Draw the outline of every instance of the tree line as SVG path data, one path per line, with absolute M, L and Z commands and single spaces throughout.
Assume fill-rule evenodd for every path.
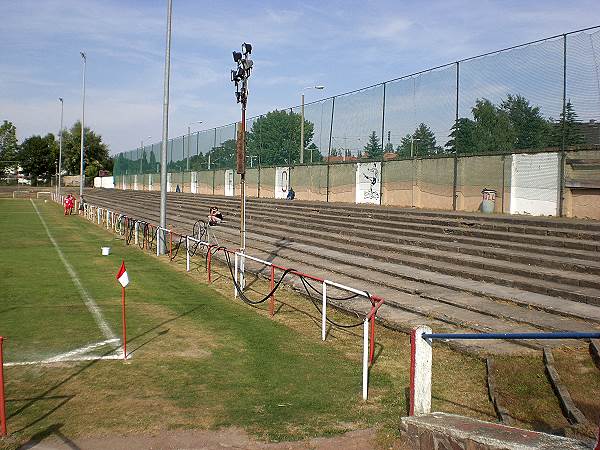
M 23 174 L 30 179 L 33 185 L 40 183 L 48 183 L 56 173 L 59 157 L 59 136 L 49 133 L 44 136 L 38 135 L 32 135 L 19 144 L 17 139 L 16 128 L 12 122 L 5 120 L 0 127 L 0 177 L 5 178 L 10 177 L 19 166 Z M 100 170 L 112 170 L 113 162 L 109 155 L 109 147 L 102 141 L 102 137 L 86 127 L 84 133 L 84 151 L 85 177 L 96 177 Z M 62 130 L 62 174 L 67 175 L 75 175 L 80 173 L 80 156 L 81 122 L 76 121 L 71 128 Z
M 435 134 L 427 124 L 421 122 L 413 132 L 405 135 L 395 147 L 389 140 L 385 145 L 373 130 L 370 134 L 364 146 L 355 150 L 339 147 L 332 147 L 328 155 L 382 160 L 384 153 L 394 153 L 398 158 L 419 157 L 440 154 L 481 154 L 526 149 L 539 149 L 549 147 L 561 147 L 563 139 L 566 146 L 584 144 L 584 135 L 572 103 L 567 101 L 564 116 L 560 114 L 558 119 L 546 118 L 542 115 L 539 106 L 533 106 L 524 96 L 508 94 L 497 106 L 486 98 L 477 99 L 471 110 L 472 118 L 461 117 L 452 126 L 447 141 L 443 144 L 437 142 Z M 300 160 L 301 115 L 287 110 L 274 110 L 256 119 L 246 133 L 248 166 L 259 165 L 280 165 L 297 164 Z M 211 157 L 210 168 L 234 168 L 236 159 L 236 139 L 229 139 L 203 152 L 189 156 L 189 170 L 204 170 L 208 168 L 208 153 Z M 117 159 L 118 173 L 158 172 L 157 155 L 144 153 L 141 157 L 129 161 L 123 153 Z M 315 124 L 304 119 L 304 163 L 324 161 L 321 151 L 313 141 Z M 168 171 L 182 171 L 188 169 L 187 157 L 185 151 L 182 159 L 169 158 Z
M 396 148 L 389 142 L 383 146 L 373 130 L 366 145 L 363 149 L 363 156 L 374 159 L 381 159 L 384 152 L 393 152 L 402 158 L 413 156 L 419 157 L 444 153 L 481 154 L 526 149 L 538 149 L 550 147 L 560 147 L 564 141 L 566 146 L 583 144 L 585 138 L 572 103 L 568 101 L 565 106 L 564 121 L 562 111 L 557 120 L 543 118 L 539 106 L 534 106 L 522 95 L 509 95 L 497 106 L 487 99 L 478 99 L 471 111 L 473 118 L 460 117 L 452 127 L 448 141 L 442 146 L 437 143 L 434 132 L 424 123 L 419 124 L 413 133 L 403 136 Z

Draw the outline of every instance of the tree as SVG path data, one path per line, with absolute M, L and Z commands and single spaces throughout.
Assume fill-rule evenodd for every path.
M 62 167 L 70 174 L 79 174 L 80 168 L 80 156 L 81 122 L 77 121 L 69 130 L 63 130 L 63 150 Z M 86 127 L 85 129 L 84 156 L 85 166 L 91 165 L 95 160 L 95 166 L 105 169 L 110 166 L 109 150 L 107 145 L 102 142 L 102 138 Z M 139 160 L 136 168 L 132 165 L 131 169 L 139 171 Z M 127 167 L 121 166 L 120 168 L 124 174 Z
M 10 122 L 5 119 L 3 123 L 0 127 L 0 177 L 5 175 L 9 170 L 16 165 L 15 162 L 17 160 L 18 144 L 16 134 L 16 127 Z
M 392 143 L 388 141 L 385 146 L 384 148 L 384 152 L 387 153 L 394 152 L 393 144 Z
M 413 138 L 411 134 L 407 134 L 401 138 L 400 144 L 396 147 L 396 153 L 402 158 L 409 158 L 411 155 L 411 147 L 413 144 Z
M 570 100 L 565 104 L 564 123 L 564 131 L 563 128 L 563 113 L 561 112 L 559 121 L 555 122 L 551 120 L 552 132 L 551 142 L 553 146 L 560 147 L 562 146 L 563 136 L 564 135 L 565 146 L 577 145 L 584 143 L 585 139 L 581 130 L 581 124 L 578 120 L 578 117 Z
M 299 163 L 301 126 L 301 115 L 293 112 L 275 110 L 270 112 L 254 121 L 250 131 L 247 136 L 247 155 L 259 155 L 261 164 L 270 165 L 292 164 Z M 310 152 L 306 152 L 307 146 L 311 143 L 314 133 L 314 124 L 304 119 L 304 160 L 310 157 Z M 320 152 L 313 149 L 313 159 L 319 158 Z
M 414 146 L 414 156 L 424 156 L 428 154 L 433 154 L 437 153 L 440 149 L 436 144 L 436 140 L 435 135 L 429 127 L 422 122 L 417 128 L 413 134 Z
M 424 156 L 428 154 L 434 154 L 441 150 L 437 145 L 435 136 L 432 130 L 428 126 L 421 122 L 412 135 L 410 134 L 405 135 L 396 149 L 396 153 L 403 158 L 408 158 L 412 156 Z
M 225 141 L 219 146 L 213 148 L 211 152 L 211 168 L 226 168 L 230 169 L 236 167 L 236 157 L 237 147 L 235 139 L 230 139 Z
M 473 120 L 466 118 L 459 118 L 457 122 L 452 126 L 450 136 L 451 139 L 445 144 L 446 151 L 449 153 L 456 153 L 457 151 L 462 154 L 472 153 L 476 151 L 476 147 L 474 139 L 474 132 L 476 124 Z
M 383 155 L 382 147 L 380 141 L 377 136 L 375 131 L 371 131 L 373 132 L 369 135 L 368 141 L 363 150 L 365 157 L 371 159 L 381 159 Z
M 479 152 L 502 151 L 509 151 L 514 148 L 515 136 L 515 131 L 507 112 L 497 107 L 486 99 L 478 99 L 472 110 L 474 118 L 475 126 L 473 132 L 473 139 L 475 146 L 475 150 Z
M 530 105 L 529 101 L 521 95 L 514 95 L 508 94 L 507 99 L 501 103 L 500 109 L 506 113 L 512 125 L 514 140 L 514 148 L 521 149 L 536 149 L 546 147 L 550 141 L 551 130 L 548 121 L 541 116 L 539 107 Z
M 24 172 L 30 176 L 32 185 L 36 185 L 39 177 L 47 182 L 55 172 L 58 159 L 58 145 L 53 134 L 50 133 L 43 137 L 36 135 L 30 137 L 24 140 L 20 147 L 17 158 Z

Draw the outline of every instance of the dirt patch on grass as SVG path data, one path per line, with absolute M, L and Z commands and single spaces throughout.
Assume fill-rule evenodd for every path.
M 215 340 L 210 331 L 199 328 L 197 323 L 192 318 L 193 310 L 178 314 L 171 309 L 162 305 L 142 303 L 137 303 L 131 307 L 136 313 L 145 317 L 148 329 L 129 339 L 128 350 L 134 358 L 191 358 L 195 359 L 209 357 L 214 349 L 219 345 Z

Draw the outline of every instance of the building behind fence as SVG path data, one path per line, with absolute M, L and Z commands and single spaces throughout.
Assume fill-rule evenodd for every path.
M 291 183 L 299 199 L 331 201 L 364 201 L 391 205 L 460 210 L 479 209 L 484 188 L 497 190 L 496 211 L 600 218 L 600 27 L 593 27 L 466 59 L 311 103 L 304 107 L 305 132 L 304 163 L 300 165 L 300 106 L 269 113 L 246 120 L 249 192 L 261 197 L 279 197 Z M 168 168 L 170 184 L 183 190 L 209 194 L 236 195 L 235 153 L 236 123 L 171 139 L 168 144 Z M 114 162 L 115 188 L 159 189 L 160 147 L 158 143 L 116 155 Z

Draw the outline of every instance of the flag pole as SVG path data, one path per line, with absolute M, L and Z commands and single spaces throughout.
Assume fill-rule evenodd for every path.
M 124 359 L 126 362 L 127 358 L 127 354 L 126 345 L 127 341 L 126 332 L 126 321 L 125 300 L 125 287 L 122 287 L 122 323 L 123 345 Z

